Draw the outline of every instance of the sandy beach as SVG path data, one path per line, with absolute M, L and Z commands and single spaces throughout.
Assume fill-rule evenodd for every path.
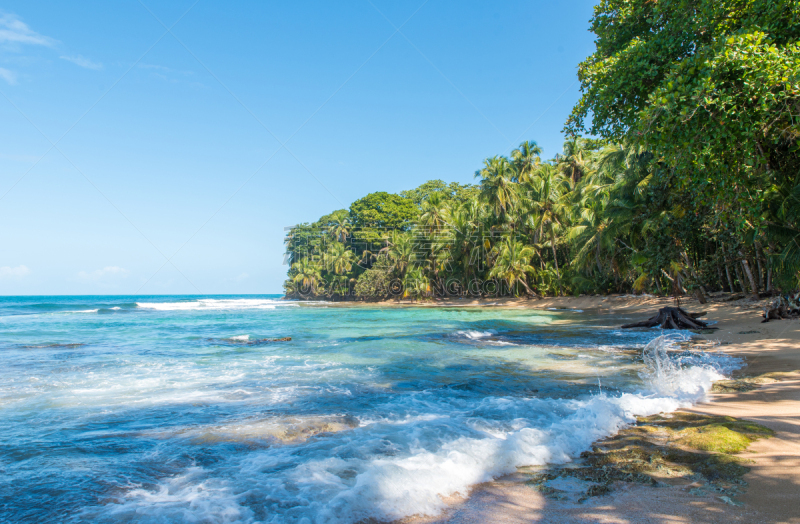
M 577 503 L 550 499 L 524 482 L 531 476 L 523 471 L 475 487 L 468 497 L 448 500 L 448 510 L 437 518 L 406 518 L 403 523 L 521 523 L 526 522 L 668 523 L 691 522 L 800 523 L 800 320 L 783 320 L 761 323 L 761 303 L 750 300 L 724 301 L 724 296 L 702 305 L 691 299 L 682 299 L 681 305 L 690 311 L 708 311 L 707 320 L 716 321 L 719 329 L 710 334 L 698 335 L 698 343 L 744 359 L 747 365 L 734 374 L 734 379 L 748 377 L 756 384 L 750 390 L 714 393 L 708 399 L 687 411 L 700 414 L 728 416 L 755 422 L 774 430 L 774 436 L 756 441 L 738 456 L 746 460 L 750 471 L 742 478 L 748 483 L 744 493 L 732 500 L 704 490 L 691 479 L 672 479 L 655 487 L 616 481 L 610 493 Z M 589 296 L 541 299 L 451 300 L 413 304 L 417 306 L 497 307 L 543 309 L 555 308 L 614 311 L 647 319 L 661 307 L 673 305 L 672 299 L 626 296 Z M 381 304 L 403 306 L 406 301 L 394 301 Z

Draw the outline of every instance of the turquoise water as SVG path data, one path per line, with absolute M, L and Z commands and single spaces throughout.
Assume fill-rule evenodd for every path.
M 671 410 L 701 398 L 713 380 L 738 364 L 721 356 L 677 350 L 664 338 L 641 350 L 661 332 L 619 330 L 620 319 L 587 312 L 450 308 L 389 308 L 289 302 L 274 296 L 79 297 L 0 297 L 0 522 L 291 522 L 350 523 L 369 518 L 389 520 L 417 513 L 435 514 L 443 508 L 441 497 L 468 491 L 470 486 L 527 465 L 565 462 L 639 415 Z M 292 337 L 291 342 L 268 342 L 278 337 Z

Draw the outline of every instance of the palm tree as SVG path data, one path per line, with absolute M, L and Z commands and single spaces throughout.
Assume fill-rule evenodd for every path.
M 394 263 L 395 267 L 399 272 L 401 279 L 405 275 L 408 270 L 416 261 L 416 255 L 412 232 L 393 231 L 390 236 L 389 240 L 389 244 L 385 250 L 390 261 Z
M 496 215 L 501 221 L 505 221 L 512 208 L 518 203 L 519 199 L 516 180 L 518 176 L 514 167 L 506 157 L 495 156 L 484 161 L 484 168 L 476 172 L 475 176 L 481 178 L 481 196 L 484 200 L 494 211 Z
M 591 172 L 591 150 L 586 139 L 579 137 L 571 137 L 564 145 L 564 151 L 563 155 L 556 155 L 556 160 L 559 170 L 576 184 Z
M 538 237 L 542 239 L 545 229 L 549 234 L 556 272 L 559 282 L 559 294 L 561 294 L 560 273 L 556 247 L 557 241 L 556 236 L 563 226 L 562 220 L 566 215 L 567 211 L 564 200 L 564 196 L 571 187 L 569 179 L 559 173 L 556 167 L 550 164 L 542 164 L 533 179 L 531 185 L 532 189 L 530 203 L 531 210 L 538 215 L 539 233 Z
M 544 150 L 534 141 L 527 141 L 520 144 L 519 148 L 513 150 L 511 154 L 517 175 L 517 181 L 523 183 L 529 182 L 531 178 L 541 163 L 540 156 Z
M 347 238 L 351 233 L 352 225 L 346 212 L 342 212 L 334 215 L 331 227 L 329 231 L 333 239 L 343 243 L 346 242 Z
M 441 229 L 447 222 L 449 209 L 446 202 L 440 193 L 432 193 L 429 198 L 423 201 L 421 205 L 421 209 L 422 213 L 420 217 L 420 223 L 430 229 L 435 230 Z
M 333 242 L 329 247 L 323 258 L 324 266 L 327 271 L 335 273 L 337 275 L 342 275 L 347 272 L 351 271 L 356 258 L 355 254 L 340 242 Z
M 295 271 L 295 275 L 292 280 L 301 286 L 300 288 L 309 290 L 315 295 L 315 288 L 322 279 L 320 263 L 310 258 L 304 258 L 292 265 L 292 269 Z
M 505 241 L 496 247 L 497 255 L 495 262 L 490 272 L 490 277 L 500 278 L 506 280 L 512 289 L 517 282 L 522 284 L 528 294 L 533 295 L 534 293 L 527 284 L 526 273 L 533 273 L 534 269 L 529 262 L 534 253 L 533 249 L 512 238 L 506 238 Z
M 461 274 L 467 284 L 480 270 L 481 263 L 484 259 L 483 254 L 484 249 L 482 222 L 485 206 L 479 202 L 474 200 L 455 207 L 450 213 L 452 222 L 451 235 L 451 246 L 450 253 L 454 262 L 460 269 Z

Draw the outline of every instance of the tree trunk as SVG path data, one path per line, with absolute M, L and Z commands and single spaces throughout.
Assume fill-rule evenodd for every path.
M 551 225 L 551 245 L 554 257 L 554 262 L 557 275 L 558 283 L 559 296 L 563 295 L 562 294 L 560 274 L 557 258 L 557 254 L 555 246 L 555 235 Z
M 702 282 L 699 277 L 699 276 L 695 270 L 690 258 L 687 253 L 685 249 L 681 249 L 681 253 L 683 257 L 686 262 L 688 268 L 691 275 L 695 280 L 702 293 L 705 295 L 707 292 Z
M 640 327 L 654 327 L 659 326 L 663 329 L 716 329 L 718 328 L 708 326 L 706 322 L 698 320 L 698 318 L 706 315 L 706 312 L 693 313 L 689 313 L 679 307 L 665 307 L 660 309 L 656 315 L 645 321 L 620 326 L 624 329 Z
M 766 289 L 765 287 L 763 275 L 763 270 L 761 262 L 761 257 L 759 253 L 760 249 L 758 243 L 756 243 L 755 258 L 757 266 L 758 274 L 758 281 L 760 289 Z
M 535 292 L 533 292 L 526 282 L 525 280 L 520 279 L 519 282 L 521 282 L 529 295 L 536 296 Z
M 753 297 L 758 300 L 758 289 L 754 278 L 747 260 L 746 259 L 740 250 L 740 256 L 742 256 L 742 264 L 751 286 Z
M 600 246 L 599 239 L 596 243 L 596 248 L 595 252 L 596 262 L 598 270 L 598 276 L 601 276 L 602 272 L 602 268 L 600 260 Z
M 734 267 L 738 282 L 739 282 L 740 286 L 741 289 L 744 294 L 747 294 L 747 290 L 745 286 L 744 280 L 742 277 L 741 272 L 738 265 L 734 263 Z
M 726 261 L 725 266 L 725 270 L 729 287 L 729 292 L 731 293 L 735 293 L 735 289 L 734 288 L 732 279 L 730 274 L 730 270 L 728 265 Z
M 686 289 L 678 282 L 670 276 L 667 272 L 662 269 L 661 268 L 662 273 L 673 285 L 673 287 L 675 287 L 682 291 L 685 295 Z

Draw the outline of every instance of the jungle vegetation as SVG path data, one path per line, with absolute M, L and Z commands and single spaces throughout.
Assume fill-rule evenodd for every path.
M 508 155 L 488 158 L 476 173 L 476 185 L 432 181 L 400 194 L 373 193 L 312 223 L 297 226 L 287 234 L 288 296 L 383 298 L 397 294 L 419 298 L 441 295 L 628 293 L 676 294 L 722 290 L 753 293 L 797 289 L 800 261 L 800 0 L 602 0 L 595 10 L 590 29 L 596 34 L 596 51 L 577 67 L 582 95 L 565 125 L 567 139 L 562 152 L 546 160 L 535 141 L 526 141 Z

